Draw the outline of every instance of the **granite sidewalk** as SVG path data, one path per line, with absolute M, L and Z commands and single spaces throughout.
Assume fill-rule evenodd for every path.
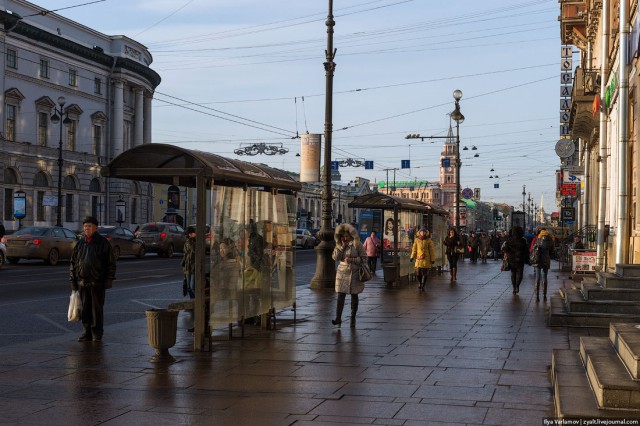
M 296 425 L 363 424 L 406 425 L 445 424 L 494 425 L 541 425 L 543 418 L 553 416 L 553 401 L 549 376 L 552 348 L 577 349 L 580 334 L 606 335 L 607 330 L 551 328 L 544 323 L 548 302 L 535 302 L 532 268 L 527 266 L 519 295 L 512 295 L 509 272 L 500 272 L 500 262 L 471 264 L 467 261 L 459 267 L 457 283 L 451 284 L 447 275 L 431 277 L 425 292 L 418 291 L 415 283 L 401 288 L 388 289 L 377 274 L 361 296 L 356 329 L 349 328 L 347 299 L 342 329 L 330 323 L 335 311 L 335 294 L 329 290 L 313 290 L 298 286 L 296 324 L 290 309 L 278 313 L 277 329 L 270 331 L 247 325 L 244 339 L 227 340 L 226 329 L 216 333 L 212 352 L 193 353 L 189 313 L 180 313 L 177 345 L 170 350 L 178 362 L 158 365 L 148 362 L 154 351 L 148 346 L 146 318 L 106 328 L 103 343 L 78 343 L 72 334 L 0 349 L 0 424 L 25 425 Z M 571 283 L 567 275 L 553 270 L 549 273 L 551 292 Z

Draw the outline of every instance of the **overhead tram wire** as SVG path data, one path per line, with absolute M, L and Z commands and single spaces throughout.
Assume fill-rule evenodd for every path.
M 74 5 L 51 10 L 42 9 L 42 11 L 38 13 L 23 16 L 23 18 L 31 17 L 36 16 L 45 16 L 49 14 L 49 13 L 56 12 L 63 10 L 85 6 L 89 5 L 106 1 L 107 0 L 96 0 L 94 1 L 93 1 L 81 4 Z

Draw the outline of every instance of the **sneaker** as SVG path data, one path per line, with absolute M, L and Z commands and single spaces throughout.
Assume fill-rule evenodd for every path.
M 92 341 L 92 337 L 90 335 L 82 334 L 78 339 L 79 342 L 83 342 Z

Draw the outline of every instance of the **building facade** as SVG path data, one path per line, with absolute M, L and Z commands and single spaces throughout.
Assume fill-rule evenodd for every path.
M 94 215 L 104 224 L 115 224 L 116 219 L 124 219 L 124 226 L 134 226 L 150 218 L 152 194 L 150 185 L 145 183 L 102 178 L 100 168 L 120 153 L 134 146 L 151 142 L 151 104 L 154 90 L 160 83 L 160 76 L 150 68 L 152 56 L 143 45 L 124 36 L 107 36 L 53 13 L 40 14 L 44 9 L 25 1 L 14 0 L 4 2 L 0 14 L 0 43 L 4 54 L 0 55 L 0 84 L 2 132 L 0 139 L 0 199 L 2 219 L 7 229 L 17 229 L 20 223 L 15 217 L 14 197 L 18 191 L 26 194 L 25 216 L 20 225 L 54 225 L 60 208 L 61 225 L 73 230 L 81 229 L 83 216 Z M 124 216 L 116 217 L 116 201 L 125 206 Z M 61 202 L 58 207 L 58 187 L 61 193 Z

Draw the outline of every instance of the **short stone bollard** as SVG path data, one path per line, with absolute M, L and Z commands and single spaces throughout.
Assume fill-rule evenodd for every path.
M 152 309 L 146 311 L 147 322 L 148 326 L 148 342 L 150 346 L 156 350 L 156 354 L 151 357 L 150 362 L 174 362 L 175 358 L 171 356 L 168 349 L 175 345 L 177 332 L 177 318 L 180 311 L 163 309 Z

